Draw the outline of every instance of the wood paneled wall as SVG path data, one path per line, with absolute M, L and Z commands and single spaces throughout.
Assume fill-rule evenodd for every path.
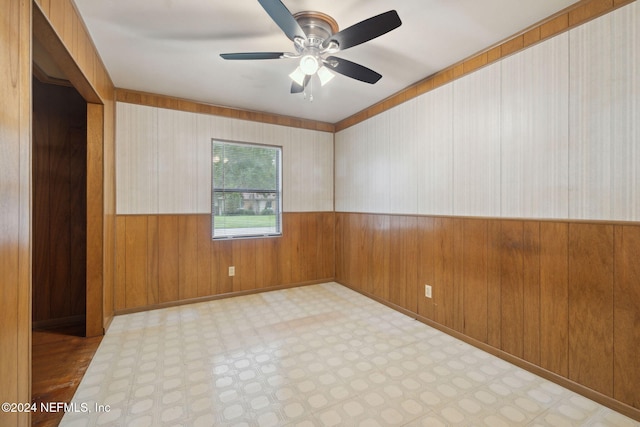
M 640 324 L 640 270 L 636 259 L 640 243 L 640 225 L 446 217 L 382 215 L 351 213 L 336 213 L 336 279 L 341 283 L 395 305 L 481 343 L 595 391 L 594 398 L 605 396 L 623 404 L 610 401 L 605 402 L 636 418 L 640 417 L 640 366 L 637 362 Z M 433 286 L 433 299 L 424 296 L 424 284 Z
M 65 45 L 74 57 L 83 73 L 100 95 L 105 106 L 105 128 L 103 138 L 105 159 L 110 159 L 104 170 L 105 182 L 113 181 L 114 173 L 113 164 L 114 132 L 113 85 L 89 37 L 70 0 L 58 1 L 40 0 L 37 4 L 23 0 L 9 0 L 3 3 L 3 11 L 0 16 L 0 67 L 3 77 L 0 82 L 0 139 L 2 146 L 0 161 L 0 275 L 0 375 L 2 382 L 0 389 L 0 402 L 29 402 L 31 398 L 31 253 L 32 249 L 31 210 L 32 157 L 31 146 L 32 71 L 31 44 L 34 7 L 42 7 Z M 30 426 L 29 412 L 12 413 L 0 412 L 0 426 Z M 114 185 L 106 186 L 105 201 L 105 216 L 111 215 L 111 222 L 114 223 Z M 111 251 L 104 247 L 105 261 L 105 277 L 113 266 L 113 245 Z M 106 323 L 112 316 L 112 306 L 106 301 L 104 314 Z
M 90 230 L 89 255 L 87 269 L 89 276 L 89 285 L 96 295 L 89 295 L 89 311 L 102 313 L 102 322 L 93 319 L 87 326 L 87 333 L 91 335 L 101 334 L 104 326 L 109 324 L 113 316 L 113 295 L 115 258 L 115 88 L 82 20 L 72 0 L 35 0 L 33 4 L 34 26 L 34 34 L 87 102 L 92 103 L 88 107 L 89 149 L 89 193 L 92 197 L 89 204 Z
M 283 213 L 283 237 L 255 239 L 211 240 L 211 215 L 118 215 L 116 228 L 117 274 L 115 293 L 115 309 L 119 311 L 134 309 L 152 308 L 177 302 L 220 295 L 328 280 L 334 278 L 334 212 Z M 228 276 L 228 266 L 235 266 L 235 277 Z
M 33 236 L 33 272 L 32 278 L 33 300 L 33 322 L 39 322 L 85 315 L 86 303 L 87 205 L 87 104 L 74 88 L 43 84 L 34 78 L 33 85 L 33 210 L 32 214 Z
M 0 402 L 30 402 L 31 318 L 31 255 L 30 251 L 31 233 L 30 211 L 31 179 L 31 8 L 30 1 L 10 0 L 3 2 L 0 18 L 0 70 L 3 77 L 0 81 L 0 309 Z M 30 426 L 29 413 L 13 413 L 0 411 L 0 426 Z

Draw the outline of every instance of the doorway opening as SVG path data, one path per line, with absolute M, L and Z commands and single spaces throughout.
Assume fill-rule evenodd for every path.
M 32 148 L 32 168 L 33 172 L 32 199 L 33 252 L 32 265 L 32 320 L 34 329 L 54 329 L 67 332 L 72 335 L 85 336 L 86 302 L 86 279 L 87 205 L 86 201 L 87 153 L 87 103 L 73 87 L 46 83 L 34 77 L 33 81 Z

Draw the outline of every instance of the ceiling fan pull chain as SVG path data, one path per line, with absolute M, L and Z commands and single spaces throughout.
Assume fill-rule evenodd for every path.
M 313 102 L 314 98 L 313 97 L 313 79 L 310 79 L 310 80 L 307 86 L 305 86 L 304 94 L 305 98 L 306 99 L 310 102 Z M 308 89 L 308 93 L 307 91 Z

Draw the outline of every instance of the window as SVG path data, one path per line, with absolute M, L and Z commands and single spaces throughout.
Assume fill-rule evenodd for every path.
M 213 140 L 212 145 L 212 233 L 213 239 L 228 238 L 274 236 L 281 235 L 281 148 L 277 147 Z

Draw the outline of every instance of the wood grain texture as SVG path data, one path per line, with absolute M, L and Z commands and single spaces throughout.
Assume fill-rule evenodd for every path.
M 140 216 L 126 218 L 125 229 L 125 251 L 127 262 L 125 269 L 125 284 L 124 288 L 125 300 L 125 307 L 142 307 L 148 305 L 147 280 L 148 254 L 147 249 L 147 241 L 148 237 L 147 228 L 147 218 Z
M 540 293 L 540 223 L 536 221 L 526 221 L 523 225 L 523 246 L 524 250 L 523 269 L 523 314 L 524 318 L 523 327 L 523 358 L 528 361 L 538 365 L 540 364 L 540 313 L 541 307 L 540 302 L 541 298 Z
M 501 349 L 523 359 L 524 351 L 524 269 L 524 254 L 525 250 L 523 238 L 523 221 L 502 221 L 500 236 L 501 245 L 500 258 L 501 272 L 500 276 L 501 292 Z
M 0 274 L 4 280 L 0 290 L 0 334 L 2 338 L 0 349 L 0 376 L 2 383 L 0 390 L 0 400 L 4 402 L 29 402 L 31 397 L 31 290 L 32 240 L 31 219 L 32 215 L 31 196 L 32 156 L 31 139 L 31 110 L 32 106 L 31 85 L 31 42 L 33 34 L 38 32 L 38 26 L 34 23 L 40 18 L 38 8 L 28 1 L 10 0 L 3 4 L 3 12 L 0 21 L 0 68 L 4 77 L 0 86 L 0 137 L 3 149 L 0 158 L 0 178 L 3 184 L 0 191 L 0 233 L 3 242 L 0 257 Z M 29 414 L 0 413 L 0 425 L 25 427 L 31 424 Z M 50 2 L 44 1 L 45 6 L 49 13 L 52 8 Z
M 488 220 L 481 220 L 465 219 L 462 224 L 463 230 L 463 246 L 460 251 L 462 259 L 462 276 L 464 321 L 463 330 L 464 334 L 483 342 L 487 342 L 488 334 L 488 265 Z
M 98 186 L 104 203 L 103 207 L 93 215 L 95 227 L 90 228 L 93 232 L 94 259 L 91 263 L 89 273 L 95 277 L 93 289 L 95 294 L 93 306 L 101 305 L 103 309 L 97 310 L 105 321 L 90 320 L 92 330 L 98 332 L 102 325 L 109 322 L 113 314 L 114 296 L 113 292 L 115 256 L 115 187 L 113 183 L 115 175 L 114 150 L 114 131 L 115 123 L 114 98 L 114 86 L 82 20 L 73 2 L 68 0 L 53 3 L 49 0 L 33 3 L 33 37 L 38 40 L 86 101 L 97 105 L 104 105 L 102 131 L 94 134 L 96 141 L 101 140 L 102 150 L 94 150 L 89 167 L 93 182 L 97 183 L 102 175 L 103 182 Z M 101 274 L 98 259 L 99 246 L 103 246 L 103 261 Z M 103 224 L 97 224 L 99 214 L 105 217 Z M 97 209 L 98 193 L 92 191 Z M 98 293 L 102 296 L 102 303 L 98 301 Z M 93 159 L 99 160 L 93 165 Z
M 501 220 L 493 219 L 488 221 L 488 246 L 487 263 L 488 284 L 487 295 L 488 299 L 487 306 L 487 343 L 496 348 L 500 348 L 502 339 L 501 333 L 502 331 L 502 301 L 501 297 L 502 293 L 501 288 L 501 253 L 502 249 L 501 234 Z
M 158 217 L 158 288 L 159 302 L 179 301 L 179 230 L 178 223 L 179 217 L 175 215 L 163 215 Z
M 34 244 L 33 281 L 34 293 L 33 297 L 34 321 L 42 321 L 79 315 L 84 316 L 86 311 L 87 265 L 88 242 L 92 243 L 93 256 L 97 250 L 97 261 L 101 263 L 102 223 L 93 229 L 97 234 L 87 234 L 87 162 L 88 158 L 87 137 L 87 105 L 74 88 L 42 84 L 34 79 L 33 84 L 34 107 L 32 120 L 34 124 L 33 153 L 34 183 L 33 198 Z M 91 283 L 98 286 L 97 292 L 101 293 L 102 264 L 93 271 L 99 276 Z M 92 211 L 93 219 L 101 220 L 103 210 L 99 206 Z M 101 306 L 97 312 L 98 329 L 101 329 Z
M 178 293 L 180 300 L 194 298 L 198 296 L 198 225 L 197 221 L 198 217 L 195 215 L 178 216 L 178 274 L 179 272 L 178 284 L 179 288 Z
M 235 275 L 233 278 L 233 291 L 243 291 L 257 289 L 256 282 L 256 239 L 242 239 L 232 242 L 232 248 L 233 266 L 235 266 Z M 304 266 L 294 263 L 296 271 Z
M 568 308 L 569 303 L 568 288 L 568 223 L 541 222 L 540 227 L 540 366 L 550 371 L 566 377 L 568 376 Z
M 63 0 L 52 7 L 49 17 L 45 16 L 43 12 L 37 5 L 33 7 L 33 36 L 53 59 L 58 67 L 87 102 L 101 104 L 102 100 L 93 84 L 92 80 L 93 76 L 89 77 L 75 60 L 73 54 L 70 54 L 68 47 L 69 42 L 76 39 L 73 34 L 73 29 L 60 32 L 60 25 L 64 26 L 67 13 L 74 13 L 64 7 L 68 5 L 68 0 Z M 72 24 L 70 14 L 67 22 Z M 53 15 L 54 19 L 50 20 Z
M 126 246 L 126 226 L 127 216 L 116 216 L 115 231 L 115 244 L 116 248 L 115 263 L 114 303 L 113 301 L 115 311 L 127 308 L 126 303 L 126 295 L 125 293 L 127 281 L 126 272 L 127 261 Z
M 202 297 L 215 294 L 212 288 L 212 250 L 212 226 L 210 217 L 202 215 L 196 216 L 197 226 L 196 234 L 197 238 L 197 296 Z
M 424 288 L 425 284 L 433 287 L 435 283 L 435 277 L 434 260 L 435 256 L 434 219 L 429 217 L 417 217 L 417 224 L 418 247 L 417 264 L 417 284 L 418 282 L 417 297 L 418 301 L 417 308 L 417 314 L 433 320 L 435 316 L 435 306 L 433 298 L 426 298 Z
M 390 258 L 389 269 L 390 277 L 389 290 L 389 301 L 401 307 L 413 312 L 417 312 L 417 251 L 418 247 L 417 232 L 417 221 L 415 217 L 403 216 L 392 216 L 390 220 L 390 232 L 393 237 L 390 244 L 390 253 L 394 255 Z M 365 265 L 365 273 L 363 278 L 365 282 L 367 278 L 366 272 L 369 266 Z
M 84 325 L 70 327 L 58 328 L 54 330 L 33 330 L 32 371 L 32 396 L 30 400 L 39 407 L 41 403 L 58 402 L 63 402 L 67 403 L 71 401 L 102 339 L 101 335 L 87 338 L 81 337 L 85 334 Z M 33 411 L 31 425 L 39 427 L 55 427 L 59 425 L 64 414 L 63 410 L 59 412 Z
M 69 78 L 72 83 L 79 91 L 87 101 L 101 104 L 108 100 L 114 100 L 114 86 L 96 49 L 85 25 L 74 3 L 70 0 L 62 0 L 58 2 L 46 1 L 34 2 L 34 36 L 39 37 L 37 27 L 44 22 L 55 31 L 55 42 L 63 48 L 54 55 L 55 60 Z M 87 96 L 83 91 L 83 84 L 99 98 L 93 99 Z M 43 22 L 42 17 L 47 17 Z M 84 83 L 79 79 L 84 79 Z
M 614 329 L 613 334 L 614 358 L 613 397 L 618 400 L 634 407 L 640 409 L 640 393 L 638 393 L 638 385 L 640 381 L 640 368 L 637 362 L 637 354 L 640 343 L 640 263 L 638 263 L 638 248 L 640 248 L 640 226 L 615 226 L 615 277 L 614 284 Z
M 282 237 L 258 239 L 211 240 L 210 215 L 118 215 L 116 223 L 116 311 L 153 306 L 234 292 L 247 291 L 333 278 L 335 222 L 333 213 L 318 212 L 314 213 L 285 213 L 283 222 L 286 226 Z M 235 267 L 235 276 L 229 277 L 228 270 L 231 265 Z M 290 270 L 284 271 L 283 266 Z
M 0 69 L 4 77 L 0 83 L 0 137 L 2 144 L 2 155 L 0 159 L 0 200 L 0 234 L 2 241 L 0 248 L 0 274 L 2 278 L 0 289 L 0 334 L 2 341 L 0 348 L 0 377 L 4 383 L 0 390 L 0 401 L 5 402 L 29 402 L 31 393 L 31 371 L 30 367 L 31 351 L 31 242 L 32 238 L 30 197 L 31 189 L 31 51 L 30 47 L 31 27 L 31 2 L 12 0 L 4 3 L 0 26 Z M 0 425 L 28 427 L 30 423 L 29 413 L 18 414 L 2 412 L 0 416 Z
M 96 104 L 87 104 L 87 113 L 86 162 L 87 166 L 86 179 L 86 306 L 86 337 L 104 335 L 103 320 L 104 307 L 103 292 L 105 280 L 104 249 L 104 170 L 104 109 L 102 105 Z M 112 282 L 106 285 L 112 287 Z
M 614 265 L 614 246 L 613 225 L 570 224 L 569 229 L 568 271 L 569 283 L 568 295 L 569 303 L 569 378 L 608 396 L 613 396 L 613 344 L 614 306 L 613 293 Z
M 450 218 L 435 218 L 434 223 L 434 243 L 435 247 L 434 266 L 434 287 L 432 293 L 435 306 L 435 320 L 439 323 L 451 328 L 455 330 L 455 319 L 457 316 L 455 309 L 454 268 L 455 258 L 454 245 L 454 220 Z
M 372 230 L 368 234 L 369 237 L 368 246 L 364 246 L 368 260 L 364 266 L 368 273 L 366 279 L 369 284 L 369 288 L 372 294 L 380 297 L 389 295 L 391 246 L 390 243 L 391 236 L 390 231 L 390 216 L 386 215 L 369 215 L 368 227 Z M 339 238 L 342 237 L 336 230 L 336 234 Z M 357 252 L 351 255 L 357 258 Z M 337 259 L 341 259 L 340 255 L 336 254 Z
M 159 221 L 158 217 L 147 217 L 147 287 L 147 304 L 156 304 L 160 302 L 159 287 L 159 276 L 160 272 L 159 263 Z
M 589 397 L 598 399 L 599 394 L 611 396 L 628 405 L 636 405 L 638 394 L 635 388 L 639 311 L 637 284 L 639 274 L 634 257 L 640 244 L 638 226 L 564 221 L 514 220 L 343 213 L 336 213 L 336 280 L 391 305 L 431 320 L 476 342 L 482 342 L 516 359 L 558 375 L 594 391 Z M 424 284 L 433 285 L 433 300 L 424 297 Z M 415 295 L 415 310 L 407 303 L 410 292 Z M 415 236 L 415 246 L 406 233 L 410 230 Z

